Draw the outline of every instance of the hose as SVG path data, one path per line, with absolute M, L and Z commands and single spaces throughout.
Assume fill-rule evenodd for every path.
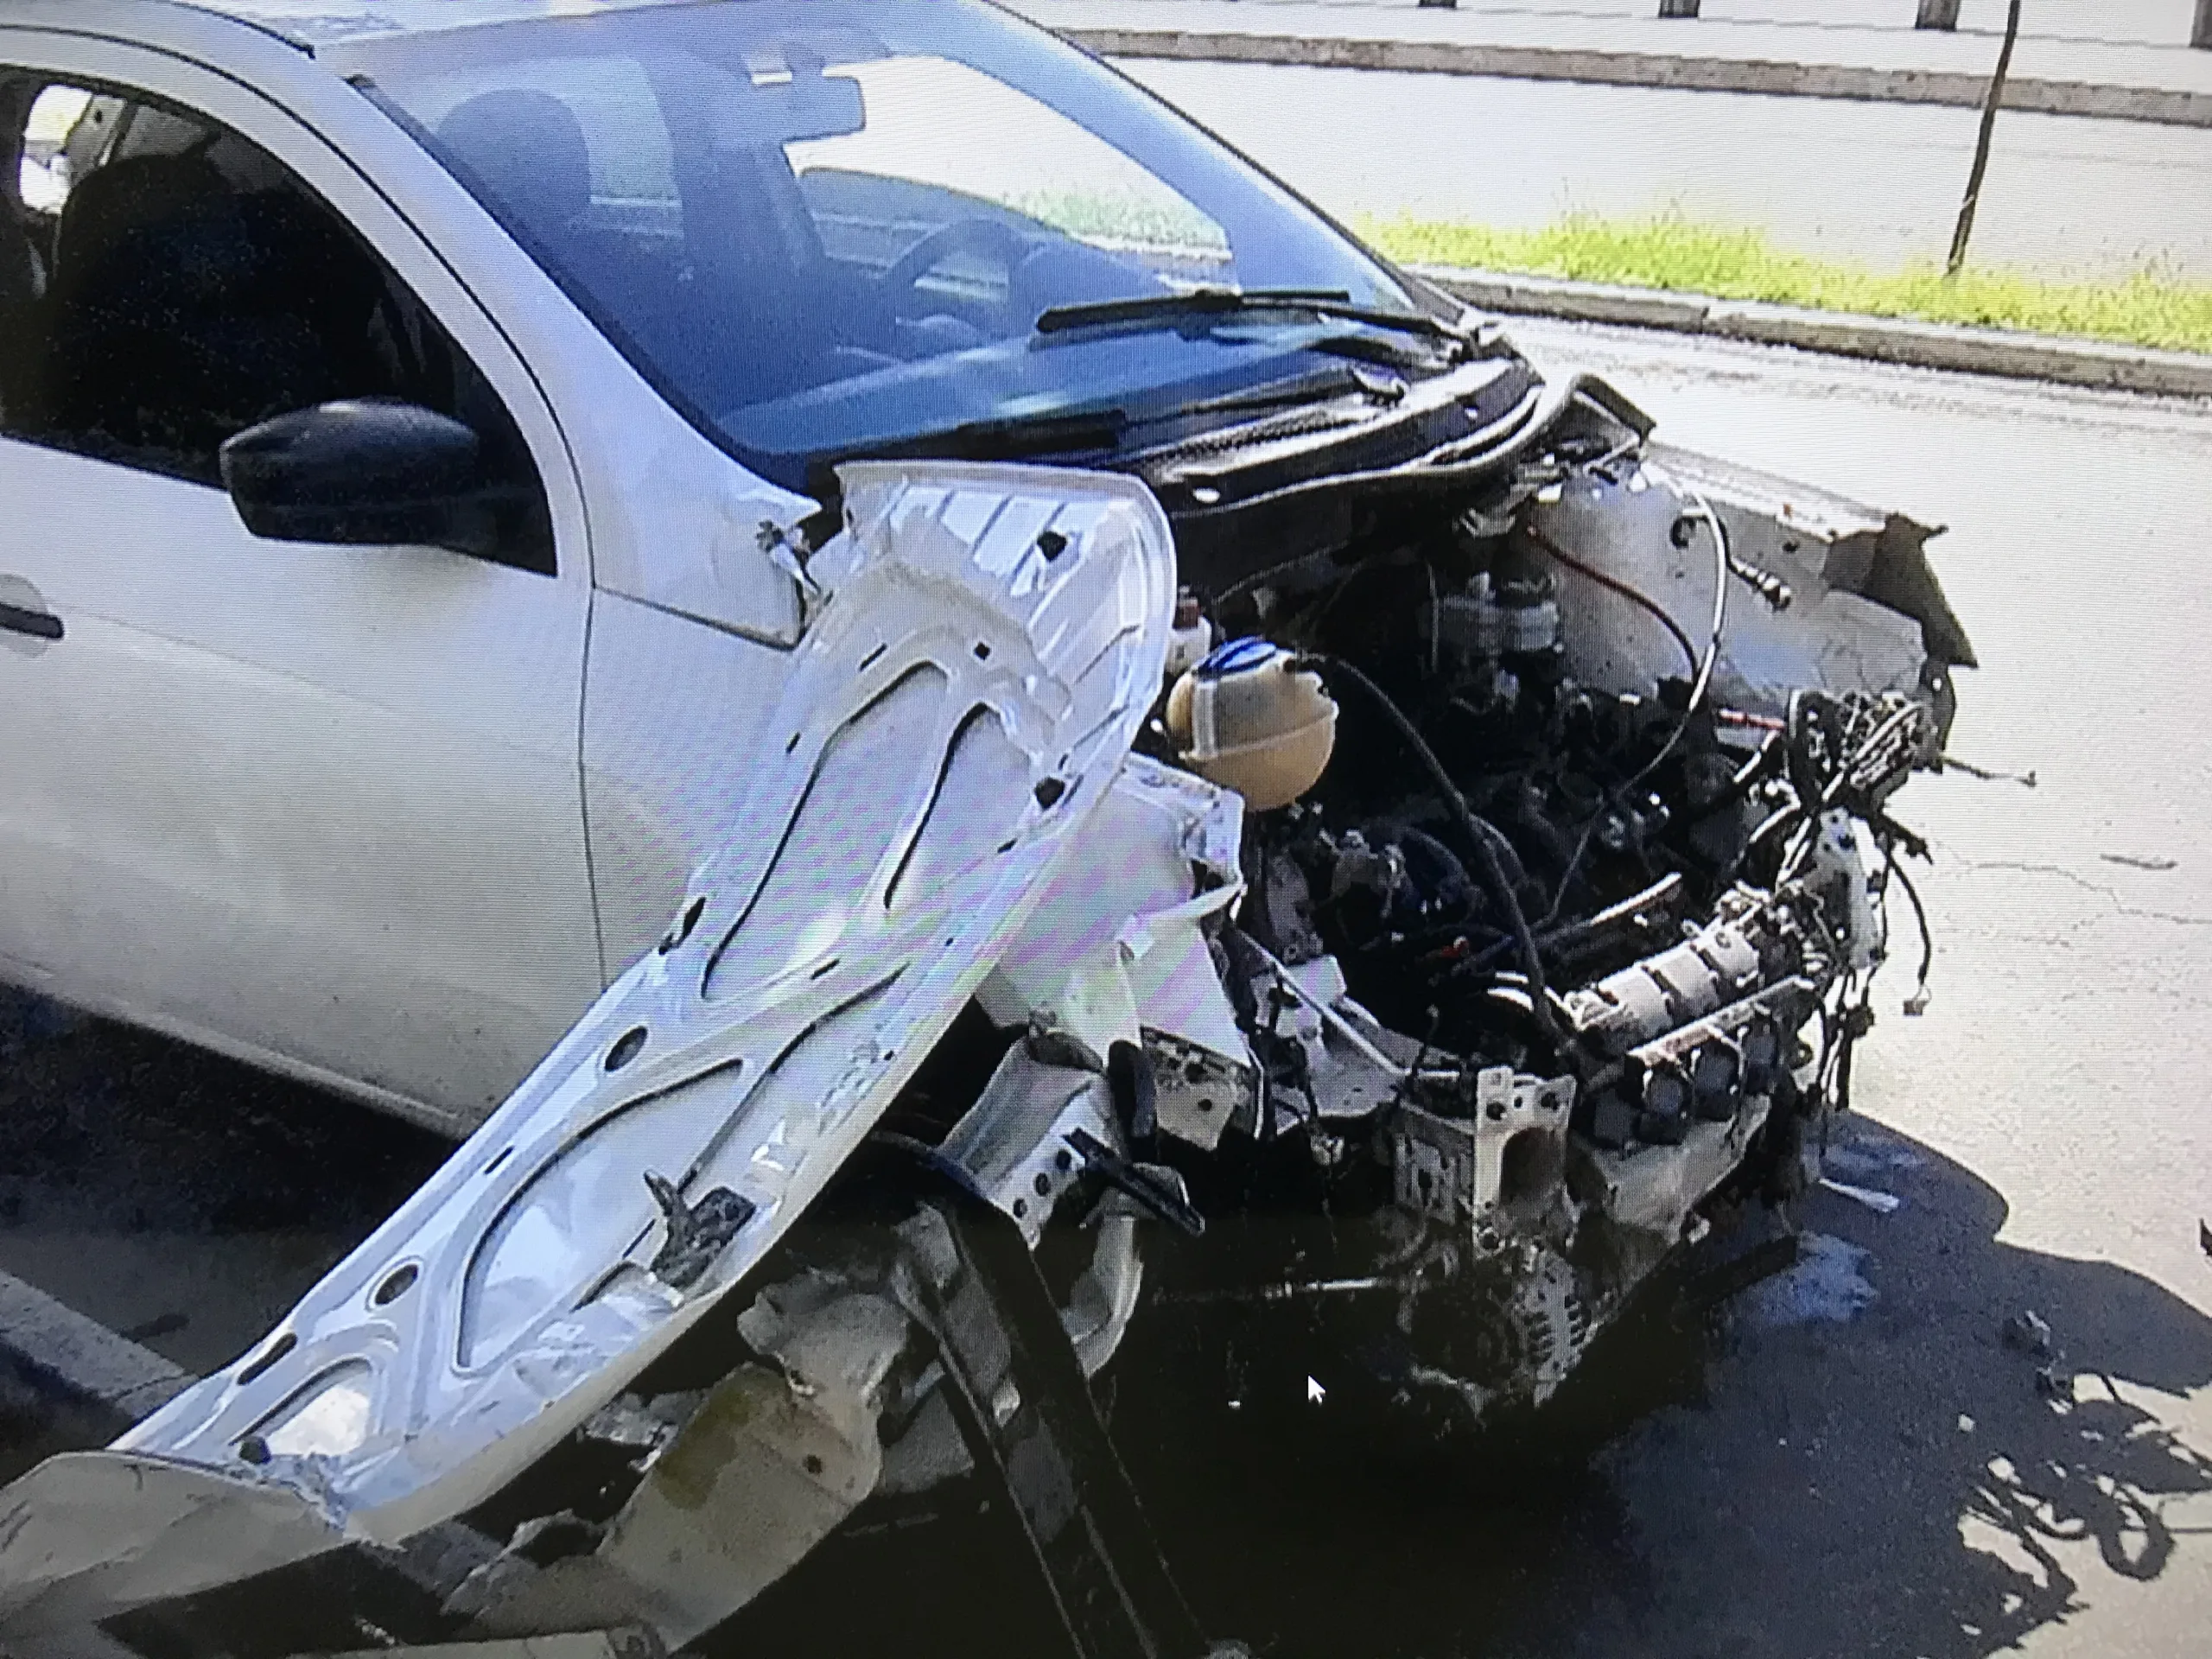
M 1502 833 L 1472 811 L 1465 797 L 1420 731 L 1388 694 L 1362 671 L 1339 658 L 1306 652 L 1298 660 L 1321 671 L 1325 678 L 1354 685 L 1382 713 L 1429 773 L 1509 924 L 1527 977 L 1535 1019 L 1545 1036 L 1556 1042 L 1560 1037 L 1545 987 L 1541 951 L 1495 844 L 1505 840 Z
M 1733 555 L 1724 524 L 1701 493 L 1680 479 L 1672 479 L 1673 486 L 1694 508 L 1707 526 L 1715 549 L 1713 606 L 1707 645 L 1697 663 L 1691 689 L 1680 721 L 1659 751 L 1612 794 L 1622 798 L 1658 769 L 1679 745 L 1707 694 L 1726 627 L 1728 591 L 1732 575 Z M 1557 920 L 1603 812 L 1602 809 L 1586 826 L 1561 877 L 1555 898 L 1545 918 L 1547 925 Z M 1625 589 L 1624 583 L 1620 589 L 1658 613 L 1656 604 Z M 1664 478 L 1669 477 L 1646 460 L 1645 468 Z M 1687 646 L 1687 637 L 1669 620 L 1669 626 Z

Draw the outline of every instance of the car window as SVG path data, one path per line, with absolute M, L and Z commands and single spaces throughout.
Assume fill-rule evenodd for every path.
M 470 424 L 482 441 L 491 484 L 512 499 L 493 557 L 545 575 L 554 572 L 550 515 L 529 449 L 491 385 L 388 267 L 306 184 L 268 152 L 207 117 L 120 89 L 46 82 L 0 105 L 21 111 L 22 128 L 0 151 L 19 155 L 12 201 L 0 200 L 0 435 L 218 488 L 220 445 L 233 435 L 274 416 L 340 398 L 389 397 L 421 404 Z
M 1088 130 L 1023 92 L 965 64 L 940 57 L 906 56 L 849 65 L 838 73 L 859 83 L 868 118 L 861 130 L 784 145 L 828 253 L 882 270 L 927 233 L 995 206 L 1030 224 L 1103 249 L 1146 254 L 1191 277 L 1218 279 L 1231 262 L 1230 243 L 1221 226 L 1160 180 Z M 994 134 L 1020 133 L 1020 144 L 993 143 Z M 993 262 L 974 258 L 971 268 L 989 270 Z
M 82 160 L 86 149 L 101 143 L 119 109 L 121 100 L 99 99 L 86 90 L 65 86 L 48 86 L 40 90 L 32 102 L 25 125 L 19 166 L 20 198 L 28 211 L 49 217 L 59 213 L 66 202 L 73 166 Z
M 957 0 L 746 0 L 746 3 L 547 8 L 543 15 L 340 42 L 325 59 L 448 168 L 677 410 L 753 471 L 791 488 L 816 490 L 823 466 L 940 435 L 1077 409 L 1126 409 L 1285 378 L 1312 366 L 1305 346 L 1361 325 L 1294 315 L 1247 315 L 1217 332 L 1126 330 L 1040 349 L 1033 336 L 1046 313 L 1103 302 L 1172 299 L 1198 287 L 1311 289 L 1400 313 L 1420 303 L 1371 257 L 1249 165 L 1132 86 L 995 7 Z
M 557 143 L 526 149 L 490 181 L 495 190 L 543 238 L 558 237 L 571 228 L 566 220 L 548 216 L 555 201 L 569 206 L 557 188 L 565 162 L 576 167 L 574 188 L 593 226 L 632 235 L 680 238 L 683 227 L 673 143 L 643 64 L 625 56 L 526 58 L 503 65 L 493 102 L 462 111 L 487 90 L 481 76 L 465 68 L 428 75 L 415 91 L 415 113 L 433 128 L 461 130 L 466 143 L 472 129 L 501 118 L 528 121 L 534 113 L 558 109 L 563 137 L 582 141 L 574 156 L 565 156 Z

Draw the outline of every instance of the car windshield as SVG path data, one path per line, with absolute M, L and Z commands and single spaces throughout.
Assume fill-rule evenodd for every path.
M 340 67 L 407 125 L 517 237 L 659 391 L 718 442 L 776 481 L 801 487 L 816 461 L 983 427 L 1048 425 L 1056 416 L 1165 410 L 1295 377 L 1317 352 L 1418 304 L 1385 268 L 1293 195 L 1141 89 L 1040 30 L 969 0 L 732 0 L 728 3 L 613 10 L 354 42 Z M 1038 330 L 1039 318 L 1066 308 L 1219 289 L 1303 291 L 1341 301 L 1332 315 L 1286 302 L 1122 308 L 1093 326 Z

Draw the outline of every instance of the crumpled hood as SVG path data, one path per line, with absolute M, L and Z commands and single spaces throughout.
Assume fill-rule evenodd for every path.
M 1160 508 L 1136 481 L 1058 469 L 923 462 L 844 468 L 845 531 L 810 563 L 823 605 L 798 648 L 735 835 L 699 872 L 665 942 L 624 976 L 458 1153 L 241 1362 L 186 1392 L 107 1451 L 52 1459 L 0 1498 L 0 1634 L 53 1628 L 233 1580 L 355 1539 L 391 1543 L 482 1502 L 601 1407 L 756 1265 L 850 1155 L 995 966 L 1106 794 L 1161 681 L 1175 582 L 1174 547 Z

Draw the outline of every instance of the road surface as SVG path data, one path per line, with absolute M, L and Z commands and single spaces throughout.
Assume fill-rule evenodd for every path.
M 1693 220 L 1763 229 L 1781 246 L 1885 270 L 1943 260 L 1970 163 L 1979 114 L 1971 109 L 1295 67 L 1128 60 L 1120 66 L 1342 218 L 1412 216 L 1533 229 L 1573 212 L 1635 217 L 1676 212 Z M 2212 130 L 2007 111 L 2001 115 L 1972 245 L 1976 265 L 2015 267 L 2054 278 L 2123 276 L 2146 267 L 2212 283 Z
M 1957 753 L 2037 775 L 2035 789 L 1952 776 L 1916 781 L 1898 808 L 1937 848 L 1921 883 L 1940 939 L 1933 1003 L 1918 1020 L 1899 1015 L 1909 976 L 1893 968 L 1857 1080 L 1862 1122 L 1830 1161 L 1837 1179 L 1903 1199 L 1892 1214 L 1827 1192 L 1806 1205 L 1807 1264 L 1738 1305 L 1718 1332 L 1665 1332 L 1615 1352 L 1609 1385 L 1485 1481 L 1439 1465 L 1350 1479 L 1325 1423 L 1263 1458 L 1140 1429 L 1128 1437 L 1145 1486 L 1211 1625 L 1286 1659 L 1432 1656 L 2164 1656 L 2199 1650 L 2212 1615 L 2212 1268 L 2196 1242 L 2212 1199 L 2212 728 L 2204 715 L 2212 659 L 2212 409 L 1986 382 L 1656 335 L 1522 325 L 1533 351 L 1586 360 L 1634 391 L 1671 440 L 1810 477 L 1952 527 L 1934 549 L 1985 666 L 1963 678 Z M 0 1264 L 194 1367 L 232 1356 L 437 1159 L 429 1137 L 162 1043 L 16 1008 L 0 1021 Z M 716 1650 L 839 1655 L 867 1646 L 853 1618 L 915 1654 L 996 1651 L 1039 1614 L 988 1516 L 864 1536 L 804 1568 Z M 2069 1404 L 2038 1397 L 2036 1359 L 2004 1345 L 2001 1322 L 2030 1309 L 2050 1325 Z M 1591 1421 L 1615 1432 L 1593 1452 L 1567 1431 Z

